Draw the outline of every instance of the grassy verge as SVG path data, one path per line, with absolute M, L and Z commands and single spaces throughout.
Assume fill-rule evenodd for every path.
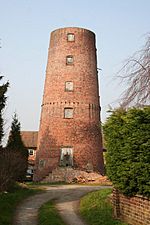
M 39 192 L 39 190 L 35 190 L 26 188 L 23 188 L 19 186 L 15 186 L 10 192 L 6 193 L 0 193 L 0 225 L 12 225 L 13 218 L 16 207 L 19 202 L 27 197 Z
M 26 184 L 30 187 L 46 186 L 55 186 L 59 185 L 57 186 L 61 185 L 65 185 L 68 183 L 64 182 L 51 182 L 53 183 L 47 182 L 26 182 Z
M 59 215 L 57 210 L 52 202 L 53 201 L 50 201 L 41 206 L 41 208 L 39 210 L 39 216 L 38 221 L 39 221 L 38 225 L 65 225 L 65 223 L 64 223 Z
M 58 182 L 50 182 L 52 183 L 48 182 L 43 183 L 41 182 L 26 182 L 27 186 L 32 187 L 37 187 L 48 186 L 52 186 L 67 185 L 72 185 L 87 186 L 112 186 L 112 183 L 108 182 L 104 183 L 105 182 L 101 183 L 74 183 Z
M 111 194 L 112 190 L 110 189 L 104 189 L 99 191 L 91 193 L 90 193 L 81 199 L 80 204 L 80 212 L 82 216 L 87 222 L 88 224 L 93 225 L 128 225 L 118 220 L 114 220 L 112 216 L 112 208 L 110 203 L 107 198 Z

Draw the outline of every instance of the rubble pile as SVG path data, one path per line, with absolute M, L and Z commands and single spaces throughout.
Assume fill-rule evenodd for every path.
M 59 167 L 54 170 L 47 176 L 45 178 L 42 182 L 51 182 L 49 183 L 58 182 L 74 183 L 85 184 L 90 184 L 95 183 L 102 184 L 111 185 L 111 183 L 107 178 L 106 176 L 102 176 L 101 174 L 94 172 L 88 172 L 71 168 L 69 167 Z

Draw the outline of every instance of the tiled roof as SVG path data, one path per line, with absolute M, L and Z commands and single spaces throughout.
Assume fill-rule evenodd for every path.
M 25 146 L 29 148 L 36 148 L 37 146 L 38 132 L 39 131 L 21 131 L 21 133 L 22 141 L 23 141 Z

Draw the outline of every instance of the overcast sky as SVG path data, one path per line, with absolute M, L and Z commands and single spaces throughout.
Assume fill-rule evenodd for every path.
M 68 0 L 0 0 L 0 44 L 2 48 L 0 48 L 0 73 L 10 82 L 10 86 L 8 94 L 8 99 L 7 108 L 5 112 L 6 130 L 9 129 L 14 110 L 18 113 L 22 126 L 22 130 L 38 130 L 39 125 L 41 105 L 44 85 L 48 49 L 50 32 L 58 28 L 72 26 L 87 28 L 95 32 L 98 54 L 98 67 L 102 69 L 99 74 L 100 90 L 102 112 L 101 114 L 103 123 L 107 116 L 108 104 L 116 106 L 121 92 L 125 87 L 119 85 L 118 81 L 114 79 L 115 74 L 121 67 L 123 61 L 144 45 L 145 41 L 146 35 L 150 30 L 150 0 L 76 0 L 74 1 Z

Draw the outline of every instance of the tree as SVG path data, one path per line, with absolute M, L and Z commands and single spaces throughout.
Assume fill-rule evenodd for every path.
M 9 86 L 9 82 L 5 82 L 7 83 L 0 85 L 0 146 L 2 146 L 2 139 L 4 135 L 3 124 L 4 126 L 3 115 L 3 111 L 5 107 L 7 98 L 6 96 L 6 92 L 7 92 Z M 2 80 L 3 76 L 0 76 L 0 81 Z
M 6 169 L 7 160 L 5 159 L 10 158 L 7 153 L 3 147 L 2 146 L 2 141 L 4 134 L 4 126 L 3 113 L 6 103 L 7 98 L 6 95 L 7 90 L 9 86 L 9 82 L 5 82 L 7 83 L 0 85 L 0 191 L 6 190 L 8 186 L 8 183 L 11 184 L 10 179 L 8 179 L 8 176 L 5 176 L 5 173 L 9 173 L 10 171 Z M 2 80 L 3 76 L 0 76 L 0 81 Z
M 16 167 L 19 168 L 16 174 L 16 180 L 22 181 L 25 177 L 27 169 L 28 163 L 28 151 L 26 147 L 25 147 L 23 142 L 21 138 L 20 127 L 21 127 L 17 117 L 16 112 L 13 117 L 12 126 L 11 124 L 11 129 L 8 141 L 6 148 L 11 152 L 14 152 L 19 157 L 20 161 L 19 165 Z
M 22 180 L 26 173 L 27 165 L 27 161 L 28 157 L 27 150 L 24 146 L 21 139 L 20 130 L 20 124 L 18 121 L 16 114 L 15 115 L 13 119 L 12 125 L 11 129 L 12 128 L 7 147 L 4 148 L 2 145 L 2 139 L 4 135 L 4 128 L 3 111 L 5 107 L 7 98 L 6 93 L 9 86 L 9 82 L 5 82 L 7 83 L 0 85 L 0 192 L 2 191 L 9 190 L 15 182 L 17 180 Z M 0 80 L 2 80 L 3 76 L 0 76 Z
M 106 143 L 107 152 L 106 157 L 106 168 L 108 177 L 110 178 L 116 188 L 117 188 L 127 195 L 133 195 L 138 194 L 150 197 L 150 107 L 147 106 L 141 109 L 137 108 L 134 108 L 127 110 L 121 108 L 113 111 L 111 115 L 107 120 L 104 126 L 104 132 Z
M 18 171 L 22 170 L 22 166 L 24 163 L 24 159 L 21 157 L 19 152 L 9 151 L 8 149 L 4 148 L 2 148 L 0 152 L 0 192 L 10 190 L 15 183 L 18 178 Z
M 128 87 L 127 88 L 123 93 L 122 95 L 121 106 L 125 108 L 129 106 L 139 106 L 148 105 L 150 102 L 150 34 L 148 34 L 147 40 L 145 46 L 141 50 L 137 52 L 131 57 L 127 59 L 124 65 L 120 71 L 119 72 L 119 76 L 121 79 L 121 81 L 123 81 L 127 82 Z

